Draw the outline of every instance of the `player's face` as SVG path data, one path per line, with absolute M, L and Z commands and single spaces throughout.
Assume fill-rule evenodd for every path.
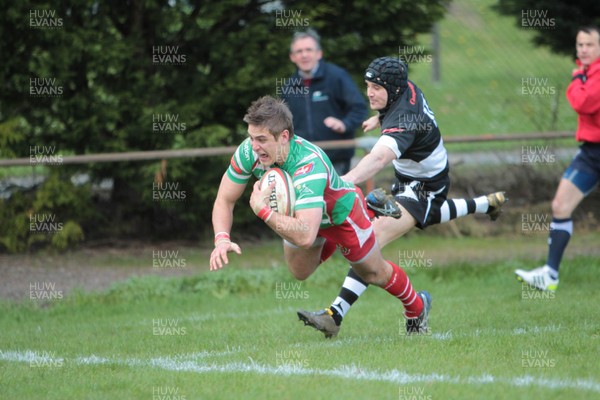
M 289 147 L 289 133 L 286 129 L 280 134 L 278 140 L 265 128 L 253 125 L 248 125 L 248 132 L 251 142 L 253 151 L 257 153 L 259 158 L 259 161 L 263 166 L 268 167 L 276 163 L 282 165 L 287 156 Z
M 291 47 L 290 56 L 291 61 L 297 66 L 299 70 L 306 73 L 310 73 L 318 63 L 322 56 L 322 51 L 318 49 L 316 41 L 310 37 L 299 39 L 294 42 Z
M 588 66 L 600 57 L 600 37 L 597 31 L 591 31 L 591 33 L 587 33 L 580 31 L 577 35 L 576 39 L 576 43 L 577 57 L 584 66 Z
M 376 110 L 380 110 L 386 107 L 388 96 L 386 89 L 382 86 L 376 84 L 369 81 L 365 81 L 367 85 L 367 97 L 368 97 L 371 109 Z

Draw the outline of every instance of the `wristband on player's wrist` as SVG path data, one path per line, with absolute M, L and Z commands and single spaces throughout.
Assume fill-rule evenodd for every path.
M 219 232 L 215 234 L 214 244 L 216 246 L 221 243 L 231 243 L 230 237 L 228 233 L 226 232 Z
M 265 222 L 269 222 L 268 221 L 271 217 L 273 213 L 273 211 L 269 206 L 265 206 L 258 212 L 257 216 Z
M 580 79 L 584 84 L 586 82 L 586 78 L 587 78 L 585 74 L 580 73 L 573 76 L 572 81 L 576 79 Z

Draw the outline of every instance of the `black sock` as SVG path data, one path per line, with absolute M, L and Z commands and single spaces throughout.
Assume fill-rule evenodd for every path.
M 336 325 L 339 326 L 341 323 L 343 319 L 342 315 L 339 313 L 335 307 L 331 307 L 328 309 L 330 309 L 332 313 L 332 317 Z
M 564 252 L 567 246 L 573 231 L 573 222 L 571 218 L 560 219 L 554 218 L 551 223 L 548 244 L 548 252 L 547 265 L 555 271 L 553 278 L 557 279 L 561 260 Z
M 340 325 L 345 314 L 369 285 L 361 279 L 354 271 L 351 267 L 340 291 L 330 308 L 333 313 L 332 316 L 337 325 Z

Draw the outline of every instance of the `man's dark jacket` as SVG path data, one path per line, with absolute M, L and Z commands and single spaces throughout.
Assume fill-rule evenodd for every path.
M 296 134 L 312 142 L 331 140 L 353 139 L 356 130 L 368 116 L 367 106 L 364 98 L 347 72 L 334 64 L 320 60 L 318 68 L 308 87 L 304 86 L 304 81 L 297 71 L 280 89 L 280 95 L 287 103 L 293 115 L 294 130 Z M 351 159 L 354 154 L 354 149 L 345 149 L 327 150 L 326 152 L 333 162 Z M 340 119 L 346 125 L 346 131 L 342 134 L 337 133 L 325 126 L 323 121 L 330 116 Z

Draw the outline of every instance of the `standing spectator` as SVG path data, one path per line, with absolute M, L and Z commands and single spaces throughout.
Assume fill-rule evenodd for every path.
M 366 103 L 359 90 L 347 72 L 340 67 L 322 60 L 323 53 L 320 44 L 320 38 L 313 29 L 305 32 L 296 32 L 293 37 L 290 48 L 290 59 L 297 67 L 296 73 L 292 76 L 287 85 L 282 91 L 282 95 L 293 115 L 293 121 L 296 134 L 310 141 L 315 142 L 329 140 L 349 140 L 354 138 L 356 129 L 360 127 L 368 113 Z M 347 149 L 333 149 L 325 151 L 339 175 L 345 174 L 349 171 L 355 148 Z
M 573 231 L 572 213 L 584 198 L 596 188 L 600 180 L 600 31 L 598 27 L 584 27 L 579 30 L 576 37 L 577 67 L 572 73 L 572 80 L 567 89 L 566 96 L 571 105 L 578 115 L 578 125 L 575 140 L 582 142 L 580 149 L 563 175 L 552 203 L 553 218 L 550 226 L 548 258 L 544 266 L 528 271 L 519 269 L 515 271 L 518 279 L 540 290 L 556 291 L 559 281 L 558 277 L 560 263 Z

